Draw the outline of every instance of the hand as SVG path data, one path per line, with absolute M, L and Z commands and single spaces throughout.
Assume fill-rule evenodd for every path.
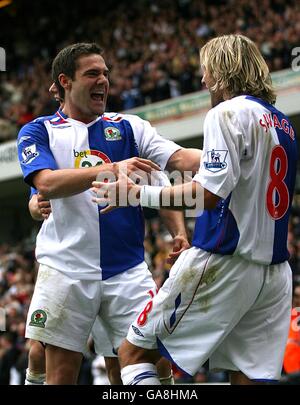
M 97 196 L 91 200 L 101 206 L 107 206 L 100 211 L 101 214 L 107 213 L 118 207 L 133 206 L 138 206 L 140 201 L 140 191 L 141 187 L 136 185 L 124 172 L 120 171 L 119 177 L 118 181 L 112 182 L 103 182 L 95 181 L 92 183 L 93 187 L 92 190 Z
M 39 193 L 37 195 L 38 205 L 40 212 L 43 218 L 44 219 L 48 219 L 51 212 L 52 212 L 51 208 L 50 201 L 46 199 Z
M 129 159 L 118 162 L 117 161 L 118 170 L 126 173 L 128 177 L 132 173 L 136 171 L 141 170 L 150 174 L 152 170 L 156 170 L 160 171 L 161 170 L 159 166 L 155 163 L 150 160 L 138 157 L 134 157 Z
M 177 235 L 173 240 L 173 250 L 169 255 L 168 260 L 167 258 L 167 263 L 173 265 L 181 253 L 185 250 L 189 249 L 190 247 L 190 245 L 186 237 L 186 236 L 181 235 Z
M 137 157 L 134 157 L 129 159 L 115 163 L 114 168 L 114 173 L 117 179 L 118 179 L 121 172 L 126 174 L 131 180 L 137 184 L 149 184 L 149 176 L 153 170 L 155 171 L 159 171 L 161 170 L 159 166 L 150 160 Z
M 121 173 L 123 173 L 129 177 L 135 184 L 151 184 L 150 177 L 152 173 L 156 173 L 161 170 L 159 166 L 150 160 L 137 157 L 133 157 L 119 162 L 112 163 L 112 169 L 109 171 L 100 171 L 96 178 L 96 182 L 105 183 L 109 182 L 111 183 L 116 182 L 119 178 Z

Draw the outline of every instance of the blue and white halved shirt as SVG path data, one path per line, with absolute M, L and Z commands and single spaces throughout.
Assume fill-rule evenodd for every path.
M 239 96 L 219 104 L 207 114 L 204 125 L 204 143 L 201 166 L 199 172 L 193 179 L 198 182 L 206 189 L 222 198 L 214 210 L 205 212 L 197 219 L 194 234 L 193 245 L 214 253 L 233 255 L 238 255 L 248 260 L 263 264 L 274 264 L 283 262 L 288 259 L 287 241 L 288 221 L 295 183 L 297 156 L 296 136 L 293 127 L 287 117 L 270 104 L 251 96 Z
M 98 206 L 92 202 L 93 193 L 89 190 L 73 196 L 51 200 L 52 214 L 43 224 L 37 238 L 36 254 L 38 262 L 53 267 L 75 279 L 106 279 L 140 264 L 144 259 L 144 222 L 141 207 L 127 207 L 118 209 L 104 215 L 100 215 Z M 111 162 L 116 162 L 136 156 L 150 159 L 164 169 L 170 157 L 180 146 L 159 136 L 154 128 L 146 121 L 136 116 L 111 113 L 105 114 L 89 124 L 70 119 L 59 110 L 55 115 L 36 119 L 22 128 L 18 137 L 18 149 L 20 164 L 26 181 L 31 185 L 34 172 L 44 169 L 70 169 L 88 167 Z

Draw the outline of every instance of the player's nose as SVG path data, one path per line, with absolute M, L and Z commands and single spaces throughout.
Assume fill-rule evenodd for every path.
M 103 84 L 101 85 L 108 83 L 108 77 L 106 75 L 102 74 L 100 74 L 97 79 L 97 84 Z

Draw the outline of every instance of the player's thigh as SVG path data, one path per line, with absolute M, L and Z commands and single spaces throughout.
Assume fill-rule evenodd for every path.
M 117 354 L 113 347 L 112 343 L 108 335 L 107 331 L 103 322 L 99 316 L 98 315 L 94 323 L 91 333 L 94 343 L 95 351 L 98 355 L 111 358 L 116 358 L 117 360 Z
M 282 364 L 289 327 L 291 306 L 292 290 L 292 279 L 290 267 L 287 262 L 278 265 L 270 266 L 257 266 L 257 271 L 264 274 L 264 282 L 257 300 L 232 331 L 222 343 L 216 352 L 211 358 L 210 364 L 212 368 L 221 368 L 231 370 L 241 370 L 249 379 L 264 380 L 278 380 L 281 374 Z
M 75 280 L 70 278 L 58 271 L 45 265 L 41 265 L 39 270 L 38 277 L 28 314 L 26 330 L 26 337 L 33 339 L 59 347 L 70 350 L 83 352 L 86 351 L 86 342 L 100 306 L 100 282 L 95 281 Z
M 104 297 L 101 305 L 100 316 L 106 329 L 115 349 L 118 347 L 127 334 L 128 329 L 130 325 L 145 305 L 156 293 L 156 286 L 145 262 L 134 268 L 113 277 L 103 282 L 103 293 Z
M 263 282 L 263 275 L 253 276 L 249 262 L 245 262 L 236 257 L 216 255 L 201 250 L 197 248 L 192 248 L 182 254 L 170 271 L 170 276 L 153 300 L 153 304 L 145 318 L 138 317 L 129 330 L 127 338 L 131 343 L 144 348 L 153 349 L 157 347 L 157 342 L 162 353 L 173 360 L 181 368 L 192 375 L 208 358 L 256 300 Z

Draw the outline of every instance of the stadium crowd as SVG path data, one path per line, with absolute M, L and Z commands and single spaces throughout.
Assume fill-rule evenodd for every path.
M 300 4 L 295 0 L 225 0 L 221 1 L 201 0 L 142 0 L 134 3 L 110 1 L 106 6 L 99 2 L 85 1 L 73 7 L 66 7 L 62 1 L 54 4 L 48 1 L 32 2 L 30 9 L 24 0 L 21 0 L 0 11 L 1 30 L 0 35 L 0 43 L 7 51 L 7 72 L 0 75 L 0 142 L 15 138 L 17 129 L 35 117 L 47 114 L 55 109 L 53 101 L 49 99 L 48 90 L 51 83 L 49 62 L 60 48 L 72 42 L 88 40 L 99 42 L 105 51 L 105 58 L 111 66 L 110 80 L 111 84 L 108 111 L 120 111 L 193 92 L 201 89 L 201 78 L 199 70 L 198 56 L 199 48 L 213 36 L 237 32 L 242 33 L 255 40 L 270 66 L 270 70 L 274 71 L 290 67 L 291 61 L 291 49 L 298 45 L 300 34 Z

